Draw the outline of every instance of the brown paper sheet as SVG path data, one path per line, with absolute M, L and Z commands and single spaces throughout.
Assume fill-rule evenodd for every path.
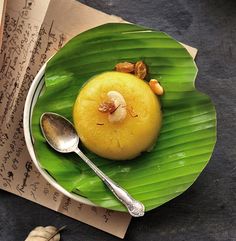
M 31 0 L 8 0 L 6 12 L 4 34 L 0 59 L 0 188 L 59 212 L 100 229 L 123 239 L 131 219 L 128 214 L 85 205 L 68 198 L 51 186 L 40 174 L 33 165 L 26 148 L 23 133 L 23 125 L 22 121 L 24 104 L 29 87 L 37 72 L 46 61 L 50 57 L 70 39 L 74 36 L 83 31 L 102 24 L 110 22 L 122 22 L 123 20 L 117 17 L 108 15 L 72 0 L 45 0 L 41 1 Z M 191 55 L 195 57 L 197 51 L 193 48 L 187 47 Z

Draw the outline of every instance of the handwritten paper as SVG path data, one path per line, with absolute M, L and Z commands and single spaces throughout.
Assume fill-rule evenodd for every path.
M 23 134 L 23 111 L 25 99 L 30 86 L 36 74 L 44 63 L 66 43 L 70 39 L 74 36 L 86 30 L 99 25 L 110 22 L 124 22 L 121 18 L 105 14 L 72 0 L 46 0 L 42 1 L 30 0 L 8 0 L 5 19 L 5 23 L 0 60 L 0 174 L 0 188 L 35 202 L 83 222 L 122 238 L 124 237 L 131 218 L 128 214 L 90 206 L 77 202 L 65 196 L 50 185 L 40 174 L 35 167 L 31 160 L 26 147 Z M 196 49 L 188 48 L 193 57 L 196 55 Z

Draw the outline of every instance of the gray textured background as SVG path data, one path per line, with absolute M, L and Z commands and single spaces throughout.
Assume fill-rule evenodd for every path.
M 165 31 L 178 40 L 198 48 L 199 52 L 197 59 L 197 64 L 199 68 L 199 72 L 196 83 L 198 89 L 210 95 L 217 109 L 218 123 L 218 141 L 210 163 L 193 186 L 184 194 L 159 208 L 146 214 L 145 217 L 133 220 L 128 230 L 125 240 L 134 241 L 190 241 L 236 241 L 236 164 L 235 160 L 236 154 L 235 141 L 236 125 L 236 66 L 236 1 L 230 0 L 226 1 L 222 0 L 127 0 L 85 0 L 80 1 L 108 13 L 118 15 L 132 22 Z M 67 229 L 63 234 L 62 241 L 114 241 L 119 239 L 81 223 L 13 195 L 0 191 L 0 241 L 22 241 L 31 229 L 38 225 L 53 225 L 57 226 L 68 225 Z

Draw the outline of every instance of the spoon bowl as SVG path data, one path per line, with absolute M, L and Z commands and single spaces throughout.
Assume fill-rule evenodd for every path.
M 50 146 L 57 151 L 63 153 L 67 153 L 74 152 L 78 146 L 79 142 L 79 138 L 74 128 L 72 123 L 65 118 L 55 113 L 47 112 L 46 112 L 41 116 L 40 123 L 41 129 L 44 136 Z

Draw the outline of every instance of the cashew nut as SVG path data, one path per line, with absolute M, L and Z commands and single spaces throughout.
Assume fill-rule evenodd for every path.
M 127 113 L 126 106 L 126 102 L 123 96 L 117 91 L 109 91 L 107 94 L 109 100 L 113 102 L 115 106 L 115 111 L 111 113 L 108 114 L 108 120 L 112 123 L 119 122 L 123 121 L 126 117 Z
M 149 85 L 154 93 L 161 96 L 162 95 L 164 94 L 164 90 L 162 86 L 160 84 L 156 79 L 152 79 L 149 81 Z

